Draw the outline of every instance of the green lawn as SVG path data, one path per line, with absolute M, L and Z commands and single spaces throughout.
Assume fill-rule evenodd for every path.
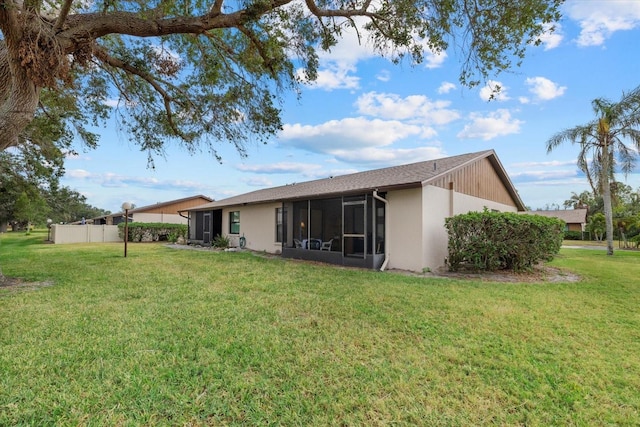
M 50 285 L 0 287 L 0 425 L 84 425 L 88 426 L 139 425 L 369 425 L 640 425 L 640 252 L 617 252 L 613 258 L 598 250 L 564 249 L 553 265 L 579 273 L 583 279 L 576 283 L 491 283 L 415 277 L 264 258 L 248 253 L 222 253 L 173 249 L 157 244 L 129 244 L 128 257 L 123 258 L 123 244 L 53 245 L 42 243 L 47 233 L 37 232 L 30 236 L 13 232 L 0 236 L 0 265 L 5 275 Z

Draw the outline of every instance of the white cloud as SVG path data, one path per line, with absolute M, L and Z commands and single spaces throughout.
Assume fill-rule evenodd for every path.
M 65 175 L 66 176 L 72 178 L 79 179 L 83 179 L 91 177 L 93 175 L 92 173 L 82 169 L 72 169 L 70 170 L 66 170 Z
M 339 160 L 347 162 L 363 164 L 381 165 L 404 164 L 428 160 L 445 157 L 446 154 L 441 147 L 431 146 L 427 147 L 422 147 L 403 149 L 378 148 L 373 147 L 358 151 L 340 150 L 333 151 L 332 154 Z
M 393 120 L 368 119 L 360 117 L 329 121 L 318 125 L 285 124 L 279 136 L 280 145 L 300 148 L 317 153 L 330 153 L 336 150 L 345 149 L 358 150 L 364 148 L 386 146 L 410 136 L 421 136 L 424 131 L 422 127 Z
M 545 50 L 550 50 L 555 48 L 559 46 L 563 39 L 562 28 L 561 24 L 557 23 L 553 24 L 549 23 L 544 25 L 545 31 L 540 38 L 543 44 Z M 551 31 L 553 27 L 554 31 Z
M 443 82 L 442 83 L 437 90 L 438 95 L 439 94 L 446 94 L 450 92 L 456 88 L 456 85 L 450 82 Z
M 317 79 L 315 81 L 308 83 L 308 86 L 313 89 L 321 89 L 329 91 L 340 89 L 355 89 L 359 88 L 360 78 L 349 73 L 355 72 L 356 70 L 355 66 L 341 63 L 330 63 L 323 69 L 318 71 Z M 298 70 L 298 76 L 302 77 L 303 70 Z
M 360 78 L 354 75 L 357 69 L 356 64 L 360 61 L 375 57 L 374 49 L 367 42 L 367 33 L 362 30 L 360 39 L 357 32 L 351 28 L 344 27 L 342 35 L 337 44 L 328 51 L 319 50 L 318 53 L 320 63 L 317 80 L 309 85 L 312 88 L 316 88 L 330 91 L 338 89 L 357 89 L 359 86 Z M 356 23 L 361 24 L 362 18 L 357 18 Z M 298 70 L 299 77 L 303 74 L 303 70 Z
M 74 161 L 89 161 L 93 160 L 91 156 L 84 154 L 80 154 L 76 152 L 70 151 L 64 152 L 64 156 L 65 160 Z
M 391 80 L 391 75 L 390 71 L 386 70 L 382 70 L 376 75 L 376 79 L 383 82 L 387 82 Z
M 355 104 L 359 113 L 371 116 L 394 120 L 405 120 L 416 123 L 419 122 L 422 126 L 433 124 L 440 125 L 449 123 L 459 118 L 460 114 L 455 110 L 447 108 L 451 105 L 451 101 L 434 101 L 423 95 L 412 95 L 402 98 L 399 95 L 371 92 L 362 95 L 357 99 Z
M 299 173 L 303 173 L 307 172 L 311 169 L 320 169 L 319 165 L 306 163 L 286 162 L 280 162 L 264 165 L 247 165 L 243 164 L 237 166 L 237 169 L 244 172 L 250 172 L 262 174 L 278 174 Z
M 327 90 L 346 89 L 355 89 L 359 87 L 360 78 L 354 75 L 357 70 L 356 64 L 361 61 L 376 57 L 378 55 L 369 40 L 369 34 L 362 26 L 369 20 L 361 17 L 353 19 L 359 27 L 359 33 L 347 26 L 343 27 L 342 34 L 337 44 L 328 51 L 318 51 L 320 63 L 317 81 L 309 87 Z M 422 41 L 416 38 L 416 42 L 422 43 L 424 51 L 424 66 L 429 69 L 438 68 L 442 66 L 447 57 L 447 52 L 435 52 L 428 47 L 426 41 Z M 391 78 L 388 72 L 383 71 L 376 77 L 382 81 L 387 81 Z M 303 70 L 298 70 L 298 75 L 302 76 Z
M 431 69 L 438 68 L 442 66 L 447 57 L 447 53 L 444 51 L 437 53 L 425 47 L 425 68 Z
M 103 173 L 94 173 L 81 169 L 73 169 L 65 171 L 65 177 L 80 181 L 87 181 L 98 185 L 102 187 L 113 188 L 141 187 L 150 189 L 163 190 L 184 190 L 190 192 L 202 192 L 211 188 L 201 182 L 182 180 L 161 180 L 156 178 L 124 175 L 109 172 Z
M 354 20 L 359 27 L 359 33 L 352 28 L 343 26 L 342 30 L 342 34 L 337 44 L 328 51 L 319 50 L 318 55 L 321 62 L 332 62 L 353 65 L 362 60 L 366 60 L 375 56 L 375 52 L 372 45 L 368 41 L 369 34 L 361 27 L 367 22 L 367 18 L 355 18 Z
M 116 99 L 109 99 L 104 102 L 104 103 L 106 106 L 114 108 L 119 106 L 119 101 Z
M 577 44 L 584 47 L 589 46 L 598 46 L 603 44 L 607 38 L 611 37 L 614 32 L 634 29 L 640 25 L 640 4 L 637 0 L 597 1 L 569 0 L 564 7 L 565 15 L 572 20 L 578 21 L 581 31 L 577 39 Z
M 510 173 L 509 175 L 514 182 L 529 181 L 556 180 L 561 179 L 578 177 L 579 174 L 575 168 L 571 169 L 549 169 L 531 170 L 515 172 Z
M 546 101 L 562 96 L 568 87 L 564 86 L 560 86 L 556 83 L 544 77 L 534 77 L 525 79 L 525 84 L 529 86 L 529 91 L 534 94 L 537 100 Z
M 242 180 L 249 186 L 254 187 L 269 187 L 273 185 L 272 181 L 264 177 L 253 177 L 251 178 Z
M 519 169 L 525 168 L 538 167 L 554 167 L 571 166 L 576 167 L 576 160 L 568 160 L 562 161 L 552 160 L 554 161 L 534 162 L 524 162 L 512 163 L 511 167 Z
M 456 135 L 460 138 L 468 139 L 475 138 L 480 138 L 486 141 L 497 137 L 502 136 L 519 133 L 522 121 L 512 118 L 510 112 L 505 109 L 500 109 L 485 116 L 477 113 L 470 114 L 471 123 L 467 124 L 462 131 Z
M 503 85 L 500 81 L 489 80 L 485 86 L 480 89 L 479 94 L 480 98 L 485 101 L 493 100 L 502 101 L 506 101 L 510 99 L 507 92 L 507 87 Z

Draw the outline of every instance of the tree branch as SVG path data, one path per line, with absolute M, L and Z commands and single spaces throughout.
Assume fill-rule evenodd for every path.
M 54 32 L 55 32 L 59 31 L 62 27 L 70 11 L 72 3 L 73 0 L 65 0 L 61 8 L 60 13 L 57 19 L 53 28 Z
M 147 82 L 163 99 L 164 106 L 170 128 L 178 135 L 184 137 L 181 131 L 178 129 L 173 120 L 173 112 L 171 106 L 171 102 L 173 101 L 173 97 L 161 86 L 153 75 L 130 65 L 119 59 L 111 56 L 105 51 L 99 48 L 96 48 L 95 53 L 96 58 L 113 67 L 121 69 L 131 74 L 138 76 Z
M 22 36 L 22 32 L 21 27 L 18 21 L 18 15 L 17 11 L 18 7 L 12 0 L 0 0 L 0 31 L 4 37 L 9 50 L 16 48 Z
M 374 13 L 367 10 L 371 4 L 370 0 L 364 2 L 362 6 L 358 9 L 350 9 L 352 10 L 344 9 L 320 9 L 314 0 L 305 0 L 305 3 L 313 15 L 320 17 L 344 17 L 346 18 L 360 16 L 364 16 L 372 18 L 378 17 L 378 15 Z
M 210 8 L 208 16 L 213 17 L 220 15 L 224 1 L 225 0 L 216 0 Z

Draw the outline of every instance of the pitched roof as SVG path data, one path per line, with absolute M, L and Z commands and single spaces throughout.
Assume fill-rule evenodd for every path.
M 177 204 L 191 200 L 199 199 L 203 199 L 211 202 L 214 200 L 204 195 L 198 195 L 194 196 L 191 196 L 179 199 L 172 200 L 164 202 L 158 202 L 158 203 L 135 208 L 129 210 L 129 214 L 135 213 L 144 212 L 151 209 L 155 209 L 166 206 Z M 124 212 L 120 212 L 119 214 L 124 214 Z
M 547 217 L 553 217 L 558 218 L 564 221 L 568 224 L 573 223 L 581 224 L 586 223 L 587 209 L 573 209 L 569 210 L 546 210 L 528 211 L 524 213 L 539 215 Z
M 382 192 L 394 189 L 418 187 L 423 186 L 447 173 L 484 158 L 489 158 L 498 173 L 521 210 L 525 207 L 493 150 L 466 154 L 444 158 L 344 175 L 259 190 L 219 200 L 189 209 L 191 211 L 238 205 L 292 200 L 313 197 L 322 197 L 335 196 L 352 193 L 359 193 L 377 190 Z

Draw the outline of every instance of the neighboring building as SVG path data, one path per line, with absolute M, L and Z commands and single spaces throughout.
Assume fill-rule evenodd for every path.
M 586 231 L 587 215 L 588 210 L 584 208 L 578 208 L 580 209 L 562 210 L 545 210 L 527 211 L 526 213 L 561 219 L 566 223 L 565 231 L 575 231 L 584 233 Z
M 189 197 L 165 202 L 160 202 L 155 204 L 136 208 L 129 210 L 129 221 L 152 223 L 166 223 L 187 224 L 188 221 L 186 217 L 179 214 L 193 207 L 214 201 L 211 198 L 201 195 Z M 95 224 L 116 225 L 121 222 L 124 222 L 125 212 L 120 212 L 86 220 L 87 224 Z M 80 225 L 80 222 L 75 223 Z
M 190 242 L 209 244 L 216 235 L 228 235 L 235 245 L 244 243 L 248 249 L 280 254 L 284 257 L 313 260 L 343 265 L 371 268 L 388 268 L 421 271 L 425 268 L 435 269 L 444 265 L 447 254 L 448 237 L 444 224 L 445 218 L 458 214 L 487 209 L 498 211 L 524 211 L 525 207 L 494 151 L 490 150 L 446 158 L 264 189 L 209 203 L 188 209 L 190 220 Z

